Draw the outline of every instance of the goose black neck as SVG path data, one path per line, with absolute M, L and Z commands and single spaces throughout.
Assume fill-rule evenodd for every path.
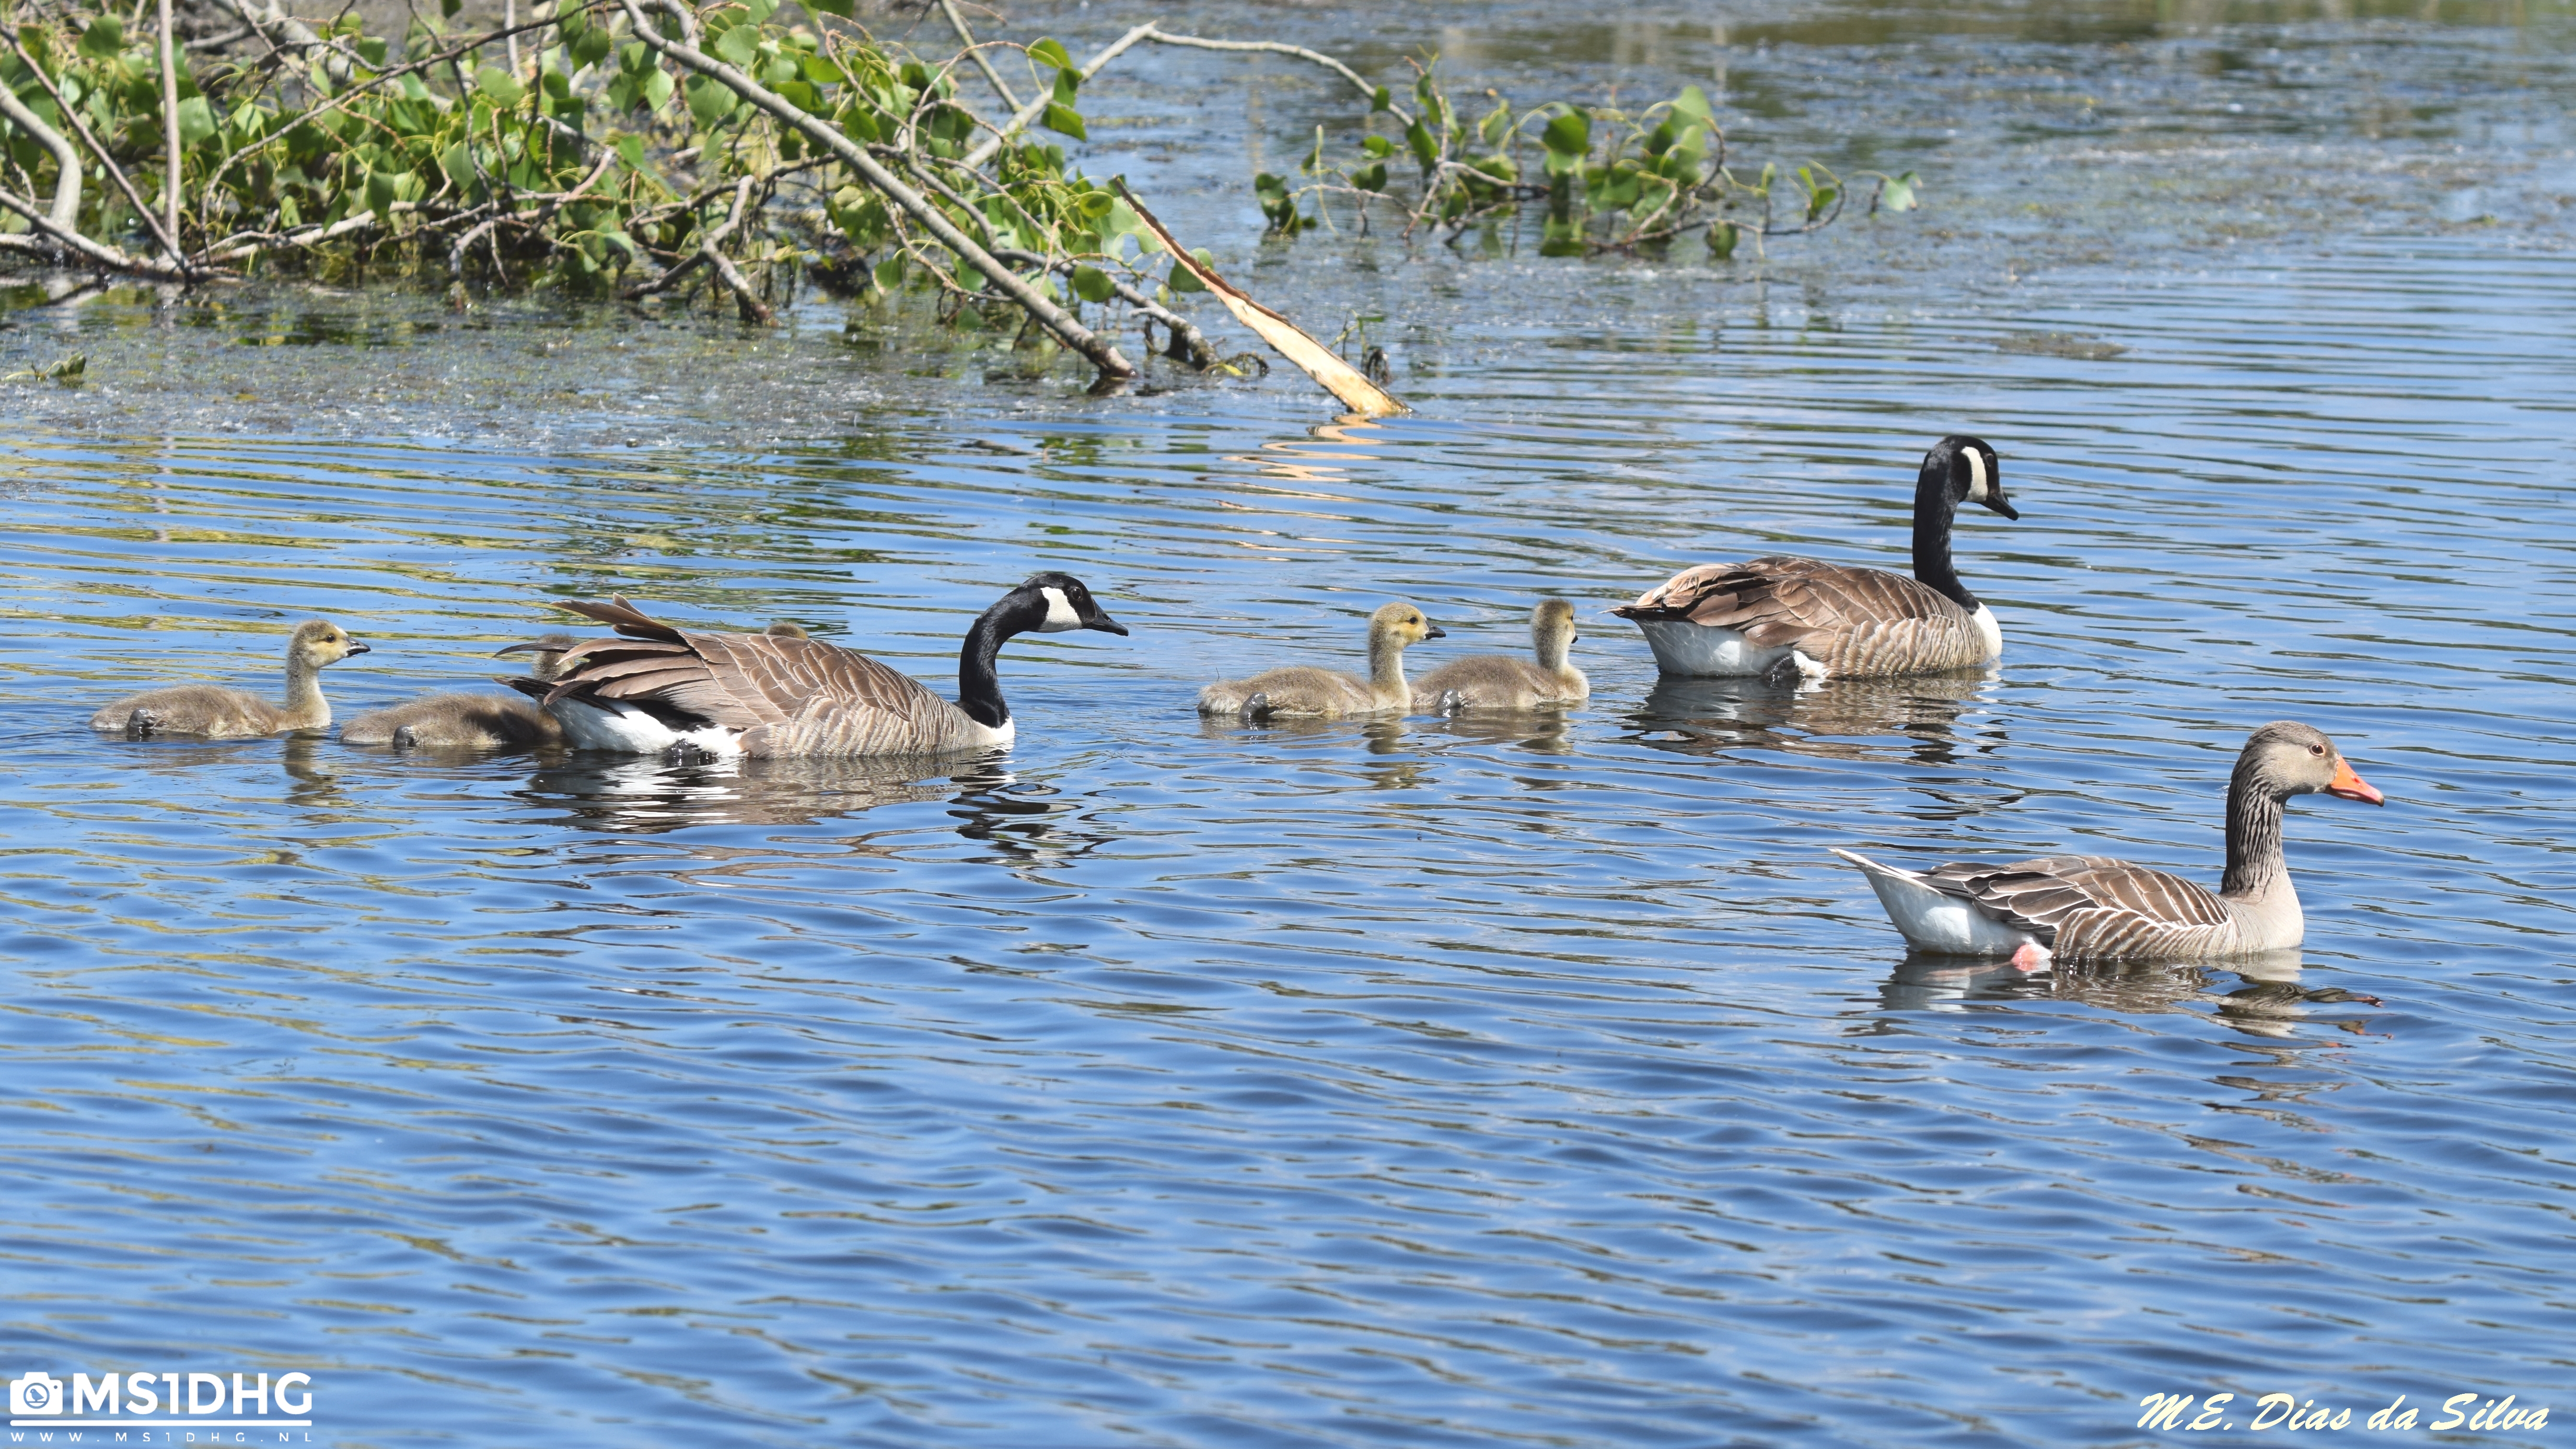
M 1014 599 L 1006 598 L 985 611 L 968 631 L 960 651 L 958 707 L 978 724 L 997 729 L 1010 720 L 1010 711 L 998 687 L 997 654 L 1006 640 L 1023 629 L 1012 620 Z
M 2286 872 L 2282 836 L 2284 810 L 2282 797 L 2260 774 L 2254 762 L 2241 760 L 2231 780 L 2228 802 L 2226 870 L 2221 885 L 2221 894 L 2232 897 L 2254 897 L 2262 894 Z
M 1953 566 L 1951 544 L 1956 508 L 1945 467 L 1927 467 L 1920 476 L 1915 505 L 1912 548 L 1913 572 L 1917 580 L 1943 594 L 1971 614 L 1979 607 L 1979 600 L 1965 587 Z

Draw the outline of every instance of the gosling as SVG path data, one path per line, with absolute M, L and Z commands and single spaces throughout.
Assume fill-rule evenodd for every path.
M 1541 601 L 1532 612 L 1531 630 L 1535 662 L 1502 655 L 1472 656 L 1443 665 L 1413 686 L 1413 707 L 1418 712 L 1452 714 L 1463 711 L 1527 711 L 1543 705 L 1577 702 L 1589 697 L 1588 677 L 1568 662 L 1570 646 L 1577 638 L 1574 607 L 1567 600 L 1551 598 Z
M 1215 682 L 1202 690 L 1197 699 L 1198 712 L 1210 716 L 1233 716 L 1247 723 L 1273 717 L 1329 718 L 1403 713 L 1411 707 L 1412 694 L 1402 670 L 1402 652 L 1408 645 L 1446 635 L 1410 603 L 1384 604 L 1371 616 L 1369 635 L 1370 678 L 1365 681 L 1344 672 L 1304 666 L 1276 668 L 1246 679 Z
M 454 750 L 520 748 L 562 744 L 561 724 L 520 696 L 450 692 L 430 695 L 392 708 L 372 711 L 350 719 L 340 732 L 342 743 L 351 745 Z M 564 655 L 582 642 L 576 635 L 557 633 L 505 647 L 496 654 L 532 652 L 531 673 L 548 681 L 560 677 Z
M 332 716 L 317 679 L 322 667 L 371 650 L 332 622 L 315 619 L 297 625 L 286 650 L 286 687 L 284 704 L 276 706 L 246 691 L 209 685 L 174 686 L 133 695 L 99 709 L 88 722 L 94 730 L 141 738 L 161 733 L 212 738 L 248 738 L 326 727 Z

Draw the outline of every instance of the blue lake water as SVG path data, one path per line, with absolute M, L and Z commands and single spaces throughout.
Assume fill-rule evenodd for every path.
M 7 314 L 6 366 L 87 350 L 88 387 L 14 383 L 0 555 L 1 897 L 4 1356 L 16 1371 L 312 1371 L 317 1441 L 349 1445 L 1876 1445 L 2347 1441 L 2370 1410 L 2473 1394 L 2576 1415 L 2569 1355 L 2576 627 L 2566 18 L 2211 16 L 2208 25 L 1992 12 L 1995 34 L 1895 10 L 1787 14 L 1730 38 L 1746 126 L 1790 139 L 1879 116 L 1885 67 L 2010 62 L 1947 139 L 1961 198 L 1749 267 L 1254 241 L 1236 161 L 1294 146 L 1325 93 L 1283 67 L 1249 120 L 1187 56 L 1129 81 L 1135 163 L 1262 293 L 1323 330 L 1374 317 L 1417 417 L 1356 425 L 1283 373 L 1110 397 L 867 308 L 809 299 L 781 333 L 503 302 L 465 319 L 401 294 L 263 292 L 163 308 L 145 293 Z M 1134 634 L 1023 637 L 1004 656 L 1018 747 L 927 776 L 853 765 L 692 766 L 585 756 L 418 756 L 309 738 L 210 743 L 93 738 L 86 712 L 139 680 L 270 681 L 294 621 L 328 615 L 375 646 L 324 677 L 341 714 L 501 672 L 489 651 L 557 624 L 542 601 L 622 592 L 675 619 L 739 628 L 790 618 L 946 687 L 964 623 L 1036 567 L 1081 575 Z M 2390 802 L 2294 801 L 2287 833 L 2310 928 L 2300 965 L 1991 968 L 1909 959 L 1837 844 L 1909 863 L 2083 849 L 2217 876 L 2225 772 L 2249 728 L 2282 717 L 2324 728 Z M 1960 566 L 2007 631 L 1990 676 L 1775 687 L 1658 680 L 1634 630 L 1597 612 L 1685 563 L 1779 551 L 1902 566 L 1914 460 L 1947 431 L 1993 441 L 2023 520 L 1963 519 Z M 1559 717 L 1241 728 L 1193 717 L 1196 685 L 1273 662 L 1357 663 L 1366 613 L 1404 597 L 1449 631 L 1413 663 L 1525 648 L 1528 607 L 1549 592 L 1579 601 L 1594 700 Z M 1455 50 L 1524 86 L 1707 71 L 1706 29 L 1540 47 L 1543 20 L 1500 6 Z M 2113 78 L 2156 93 L 2091 134 L 2028 125 L 2032 92 Z M 2232 1435 L 2138 1430 L 2141 1396 L 2232 1393 Z M 2345 1434 L 2256 1435 L 2255 1396 L 2353 1408 Z M 2287 209 L 2229 241 L 2202 208 L 2269 188 Z M 1415 8 L 1372 41 L 1375 69 L 1453 17 Z M 1349 50 L 1348 18 L 1296 13 L 1280 33 Z M 1218 110 L 1219 158 L 1190 154 L 1194 104 Z M 2037 221 L 2016 202 L 2023 167 L 2054 178 Z M 2346 114 L 2367 77 L 2404 125 Z M 2383 225 L 2337 209 L 2387 184 Z

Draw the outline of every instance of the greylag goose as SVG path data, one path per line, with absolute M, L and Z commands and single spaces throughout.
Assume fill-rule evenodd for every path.
M 2316 791 L 2382 806 L 2385 796 L 2360 778 L 2328 737 L 2308 725 L 2283 720 L 2255 729 L 2237 760 L 2227 793 L 2226 871 L 2216 892 L 2175 875 L 2106 857 L 2062 855 L 1999 864 L 1953 863 L 1919 873 L 1884 866 L 1848 850 L 1833 851 L 1862 870 L 1900 934 L 1916 949 L 1938 954 L 2012 956 L 2015 965 L 2036 971 L 2055 954 L 2075 959 L 2198 958 L 2237 956 L 2296 947 L 2303 941 L 2304 919 L 2281 849 L 2284 799 Z
M 493 694 L 450 692 L 430 695 L 394 707 L 362 713 L 343 725 L 340 737 L 344 745 L 434 749 L 495 749 L 561 745 L 561 725 L 525 698 Z M 531 676 L 548 682 L 559 677 L 565 652 L 582 643 L 576 635 L 558 633 L 507 646 L 495 654 L 532 652 Z
M 1578 636 L 1573 604 L 1553 597 L 1538 604 L 1531 617 L 1534 661 L 1502 655 L 1476 655 L 1444 664 L 1413 685 L 1413 707 L 1420 712 L 1450 713 L 1462 710 L 1528 711 L 1541 705 L 1584 700 L 1590 692 L 1587 676 L 1568 662 L 1570 646 Z
M 1016 726 L 998 687 L 995 659 L 1004 641 L 1019 633 L 1092 629 L 1124 636 L 1128 631 L 1101 610 L 1082 581 L 1060 572 L 1041 572 L 1006 594 L 971 625 L 959 653 L 959 700 L 950 704 L 920 683 L 866 656 L 812 638 L 685 631 L 650 619 L 623 599 L 557 605 L 612 627 L 622 637 L 589 641 L 571 651 L 571 665 L 558 682 L 523 679 L 506 682 L 540 701 L 574 748 L 655 754 L 688 745 L 715 755 L 761 758 L 920 755 L 1008 747 Z
M 94 730 L 132 735 L 179 734 L 217 738 L 247 738 L 328 726 L 332 715 L 317 681 L 321 668 L 371 649 L 336 625 L 319 619 L 298 624 L 286 649 L 286 687 L 283 705 L 270 703 L 244 690 L 208 685 L 174 686 L 129 696 L 96 711 L 89 723 Z
M 1308 666 L 1279 667 L 1245 679 L 1221 681 L 1205 686 L 1196 700 L 1201 715 L 1232 715 L 1248 722 L 1276 715 L 1329 718 L 1406 712 L 1414 698 L 1402 670 L 1402 653 L 1409 644 L 1446 636 L 1412 604 L 1399 602 L 1382 605 L 1371 615 L 1369 633 L 1370 678 L 1364 680 L 1343 672 Z
M 1952 564 L 1951 537 L 1955 512 L 1962 502 L 1975 502 L 2011 520 L 2019 516 L 2004 494 L 1997 457 L 1991 447 L 1977 438 L 1951 435 L 1927 452 L 1919 471 L 1913 523 L 1913 576 L 1788 556 L 1689 568 L 1611 612 L 1638 623 L 1665 674 L 1688 676 L 1795 674 L 1808 678 L 1925 673 L 1979 664 L 2001 653 L 2001 633 L 1993 614 L 1963 585 Z

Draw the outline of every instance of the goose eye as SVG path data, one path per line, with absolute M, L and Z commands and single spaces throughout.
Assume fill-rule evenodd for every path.
M 2326 752 L 2323 745 L 2312 744 L 2309 748 L 2312 755 L 2319 756 L 2323 756 Z

